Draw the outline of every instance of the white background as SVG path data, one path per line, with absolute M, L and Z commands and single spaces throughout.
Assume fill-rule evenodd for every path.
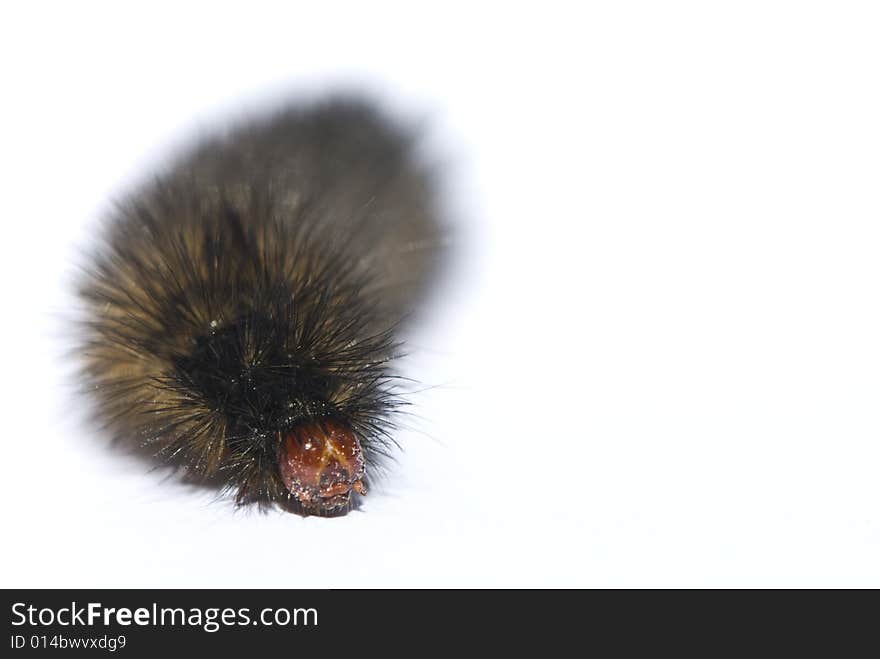
M 143 3 L 6 3 L 0 18 L 0 208 L 2 212 L 2 536 L 1 586 L 880 586 L 880 11 L 873 2 L 739 2 L 721 2 L 451 3 Z M 446 159 L 463 252 L 452 278 L 411 340 L 406 374 L 434 387 L 416 396 L 419 432 L 402 432 L 400 465 L 358 512 L 332 520 L 243 511 L 111 452 L 81 423 L 81 410 L 64 387 L 75 358 L 64 354 L 72 265 L 110 199 L 190 135 L 285 95 L 341 85 L 372 89 L 403 115 L 427 118 L 437 156 Z

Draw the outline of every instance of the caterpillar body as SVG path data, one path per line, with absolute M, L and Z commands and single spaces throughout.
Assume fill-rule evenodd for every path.
M 344 515 L 367 489 L 371 475 L 393 448 L 394 414 L 403 403 L 391 361 L 400 351 L 398 328 L 416 307 L 439 262 L 443 238 L 431 176 L 416 156 L 415 133 L 398 126 L 368 102 L 349 98 L 336 98 L 313 105 L 291 106 L 203 141 L 115 205 L 77 289 L 85 306 L 82 373 L 98 416 L 119 442 L 142 448 L 161 462 L 179 467 L 188 477 L 232 493 L 238 504 L 279 505 L 299 514 Z

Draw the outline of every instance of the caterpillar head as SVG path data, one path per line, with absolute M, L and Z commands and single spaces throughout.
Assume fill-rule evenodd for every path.
M 360 442 L 352 431 L 333 421 L 318 421 L 300 425 L 281 434 L 278 459 L 280 475 L 285 486 L 306 511 L 314 510 L 320 513 L 329 514 L 347 509 L 350 505 L 352 491 L 364 496 L 367 492 L 363 482 L 365 470 L 365 462 Z

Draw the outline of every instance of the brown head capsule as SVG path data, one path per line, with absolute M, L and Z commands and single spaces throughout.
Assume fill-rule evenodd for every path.
M 331 420 L 323 420 L 306 423 L 280 433 L 279 466 L 281 478 L 288 490 L 309 512 L 336 513 L 345 511 L 350 503 L 352 490 L 361 495 L 367 494 L 363 482 L 365 463 L 360 443 L 352 431 Z

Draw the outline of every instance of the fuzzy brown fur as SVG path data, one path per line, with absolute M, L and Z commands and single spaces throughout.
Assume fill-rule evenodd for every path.
M 85 379 L 95 398 L 97 415 L 121 442 L 146 448 L 160 460 L 183 468 L 190 476 L 232 490 L 238 501 L 296 505 L 278 475 L 279 435 L 304 423 L 329 419 L 353 429 L 371 466 L 388 450 L 393 413 L 400 403 L 389 362 L 398 351 L 395 330 L 413 309 L 437 262 L 441 235 L 429 178 L 415 160 L 413 139 L 365 103 L 337 99 L 317 106 L 289 109 L 203 143 L 117 205 L 79 289 L 87 308 L 83 346 Z

